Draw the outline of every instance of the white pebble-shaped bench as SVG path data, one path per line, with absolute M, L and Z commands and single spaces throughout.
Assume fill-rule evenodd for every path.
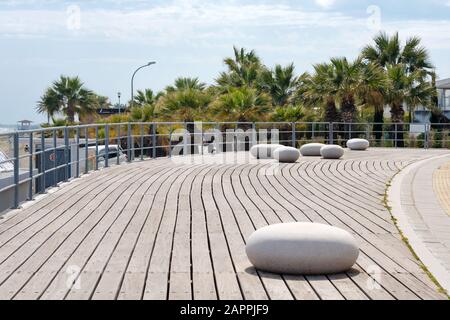
M 364 151 L 368 149 L 370 145 L 370 143 L 368 140 L 362 139 L 352 139 L 347 142 L 347 147 L 351 150 L 360 151 Z
M 273 155 L 274 151 L 278 148 L 283 147 L 282 145 L 278 144 L 261 144 L 253 146 L 250 150 L 250 152 L 252 156 L 258 159 L 273 159 Z
M 324 144 L 318 143 L 309 143 L 311 144 L 306 144 L 301 147 L 300 149 L 300 153 L 304 156 L 321 156 L 320 151 L 323 146 L 325 146 Z
M 248 258 L 255 268 L 264 271 L 280 274 L 307 275 L 321 275 L 341 273 L 350 270 L 357 260 L 359 253 L 359 247 L 354 237 L 346 231 L 338 228 L 326 225 L 313 223 L 288 223 L 268 226 L 258 230 L 251 235 L 247 242 L 246 251 Z
M 344 154 L 344 150 L 341 146 L 337 145 L 328 145 L 321 148 L 321 154 L 324 159 L 340 159 Z
M 295 163 L 300 157 L 300 152 L 296 148 L 290 147 L 280 147 L 275 150 L 273 154 L 273 158 L 277 160 L 281 163 Z

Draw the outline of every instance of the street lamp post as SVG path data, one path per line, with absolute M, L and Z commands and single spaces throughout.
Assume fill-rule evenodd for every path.
M 121 115 L 121 92 L 119 92 L 117 93 L 118 97 L 118 103 L 119 111 L 119 115 Z
M 134 78 L 137 72 L 142 69 L 146 67 L 148 67 L 152 65 L 156 64 L 156 62 L 152 61 L 136 69 L 132 76 L 131 81 L 131 97 L 130 108 L 133 108 L 134 104 Z

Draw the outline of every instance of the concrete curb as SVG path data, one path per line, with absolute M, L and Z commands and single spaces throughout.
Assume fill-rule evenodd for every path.
M 410 165 L 397 174 L 392 181 L 391 186 L 387 189 L 388 204 L 391 208 L 391 212 L 393 216 L 397 221 L 398 226 L 419 258 L 444 289 L 450 292 L 450 275 L 446 269 L 438 259 L 437 260 L 415 231 L 413 227 L 409 222 L 407 212 L 403 209 L 401 201 L 401 188 L 403 180 L 408 174 L 432 161 L 447 157 L 449 155 L 443 155 L 423 160 Z

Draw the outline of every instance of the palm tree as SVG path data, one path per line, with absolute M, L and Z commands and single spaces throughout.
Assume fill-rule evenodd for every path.
M 54 82 L 53 86 L 54 90 L 58 93 L 59 99 L 61 102 L 62 112 L 66 115 L 69 122 L 73 124 L 76 114 L 81 115 L 87 114 L 95 112 L 95 94 L 90 90 L 85 88 L 79 77 L 70 78 L 70 77 L 61 76 L 59 81 Z
M 163 118 L 186 122 L 193 122 L 203 117 L 206 111 L 211 98 L 208 94 L 200 90 L 192 89 L 187 89 L 183 90 L 176 90 L 165 95 L 158 104 L 158 110 Z
M 37 112 L 40 113 L 45 113 L 47 116 L 47 124 L 49 124 L 50 123 L 50 119 L 54 117 L 54 115 L 60 111 L 60 107 L 57 92 L 51 88 L 48 88 L 44 94 L 40 99 L 38 102 L 37 108 Z
M 254 86 L 256 83 L 259 75 L 262 70 L 262 65 L 260 59 L 253 50 L 249 52 L 244 48 L 238 49 L 237 47 L 233 47 L 234 51 L 234 58 L 225 58 L 224 63 L 228 69 L 226 72 L 222 72 L 216 81 L 218 85 L 224 88 L 224 93 L 230 87 Z
M 306 74 L 300 77 L 300 82 L 296 100 L 300 100 L 307 106 L 314 108 L 319 106 L 324 108 L 324 115 L 323 120 L 329 123 L 342 121 L 336 105 L 335 94 L 336 96 L 336 87 L 334 84 L 334 78 L 335 74 L 333 65 L 331 64 L 323 63 L 314 65 L 314 70 L 316 72 L 312 75 Z
M 92 91 L 85 88 L 84 85 L 78 77 L 70 78 L 72 77 L 61 76 L 59 80 L 54 82 L 51 88 L 48 89 L 38 104 L 38 112 L 44 111 L 61 112 L 65 114 L 69 123 L 73 123 L 75 119 L 75 115 L 84 115 L 95 112 L 96 106 L 99 104 L 96 96 Z
M 248 87 L 242 87 L 240 88 L 230 88 L 227 93 L 220 95 L 216 101 L 212 104 L 212 112 L 222 121 L 250 122 L 264 119 L 271 110 L 272 105 L 270 96 L 265 93 L 259 93 L 256 89 Z
M 366 107 L 372 107 L 374 111 L 374 125 L 373 129 L 376 141 L 380 141 L 382 136 L 383 126 L 384 107 L 386 100 L 385 98 L 389 83 L 384 69 L 379 66 L 378 64 L 369 62 L 370 63 L 363 64 L 360 71 L 358 90 L 357 94 L 362 104 L 361 109 L 362 111 Z
M 203 118 L 207 111 L 208 106 L 212 100 L 212 98 L 207 91 L 202 89 L 206 86 L 200 83 L 195 79 L 197 81 L 176 81 L 175 86 L 168 87 L 164 96 L 159 99 L 156 109 L 163 119 L 167 119 L 177 121 L 181 121 L 186 122 L 187 130 L 192 136 L 194 133 L 194 122 Z M 195 146 L 191 144 L 191 153 L 194 153 Z
M 347 123 L 351 123 L 355 121 L 357 111 L 356 104 L 357 93 L 360 85 L 359 79 L 361 67 L 361 61 L 357 60 L 353 62 L 350 62 L 345 58 L 332 58 L 331 63 L 334 69 L 334 75 L 332 81 L 335 88 L 331 89 L 336 92 L 336 97 L 341 107 L 341 116 L 343 121 Z
M 301 121 L 308 122 L 313 122 L 314 116 L 310 111 L 310 110 L 306 108 L 302 105 L 290 105 L 285 107 L 277 107 L 271 117 L 271 120 L 277 122 L 288 122 L 293 123 Z
M 437 92 L 436 88 L 428 82 L 422 81 L 421 82 L 420 75 L 412 73 L 412 83 L 410 83 L 410 89 L 406 98 L 405 101 L 408 107 L 408 112 L 410 121 L 414 123 L 414 110 L 419 106 L 429 107 L 431 109 L 434 104 L 434 97 L 436 96 Z
M 314 75 L 303 80 L 301 87 L 306 87 L 303 94 L 306 105 L 321 105 L 325 106 L 325 121 L 330 122 L 334 122 L 342 120 L 348 123 L 354 122 L 356 115 L 356 101 L 359 82 L 360 69 L 361 65 L 359 60 L 350 63 L 346 58 L 332 58 L 330 64 L 326 63 L 318 64 L 314 66 L 315 71 Z M 338 112 L 337 105 L 340 105 L 340 113 Z
M 130 120 L 138 122 L 153 122 L 156 116 L 156 110 L 155 105 L 146 104 L 142 106 L 136 106 L 131 109 L 130 114 Z
M 297 86 L 297 81 L 298 79 L 295 75 L 295 68 L 293 62 L 287 66 L 283 67 L 277 64 L 273 70 L 265 70 L 261 73 L 259 81 L 259 89 L 269 93 L 271 95 L 274 106 L 286 106 L 294 93 Z
M 189 90 L 189 89 L 202 91 L 206 89 L 206 84 L 200 82 L 198 78 L 190 78 L 180 77 L 175 80 L 174 85 L 168 86 L 165 89 L 167 93 L 171 93 L 176 91 Z
M 108 97 L 99 95 L 95 95 L 96 104 L 96 108 L 99 109 L 107 109 L 111 107 L 112 106 L 111 102 L 110 102 Z
M 432 63 L 430 61 L 429 55 L 426 49 L 421 46 L 421 39 L 418 37 L 413 37 L 408 39 L 403 47 L 397 32 L 392 36 L 390 36 L 386 33 L 383 32 L 374 38 L 375 45 L 367 45 L 362 51 L 362 58 L 366 61 L 378 64 L 380 66 L 386 69 L 390 66 L 402 65 L 402 68 L 407 76 L 413 73 L 417 72 L 415 78 L 420 82 L 425 82 L 428 76 L 433 77 L 434 72 Z M 397 109 L 399 108 L 394 108 L 393 112 L 400 112 L 394 116 L 397 120 L 401 116 L 402 112 Z M 383 110 L 376 110 L 375 117 L 380 118 L 380 114 Z M 410 107 L 410 120 L 411 120 L 414 108 Z
M 153 91 L 150 89 L 145 89 L 144 91 L 140 90 L 138 90 L 136 95 L 134 97 L 134 105 L 140 107 L 142 107 L 146 105 L 153 105 L 155 104 L 157 99 L 158 99 L 158 95 L 155 95 Z

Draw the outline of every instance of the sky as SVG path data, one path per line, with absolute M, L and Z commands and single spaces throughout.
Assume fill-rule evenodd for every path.
M 44 0 L 0 0 L 0 124 L 11 124 L 23 119 L 44 122 L 46 116 L 35 114 L 36 103 L 47 87 L 61 75 L 79 76 L 88 88 L 109 97 L 112 103 L 117 103 L 117 92 L 122 92 L 122 102 L 130 98 L 130 77 L 136 68 L 149 61 L 157 61 L 156 65 L 142 70 L 136 75 L 135 84 L 136 89 L 150 88 L 158 92 L 179 76 L 197 77 L 205 83 L 212 84 L 219 73 L 224 70 L 223 59 L 232 55 L 233 45 L 255 50 L 267 66 L 294 62 L 298 74 L 311 70 L 313 64 L 327 61 L 331 57 L 342 56 L 354 59 L 379 31 L 391 33 L 398 31 L 402 39 L 417 35 L 423 39 L 423 45 L 427 47 L 440 78 L 450 78 L 450 0 L 295 0 L 213 0 L 101 0 L 79 1 Z

